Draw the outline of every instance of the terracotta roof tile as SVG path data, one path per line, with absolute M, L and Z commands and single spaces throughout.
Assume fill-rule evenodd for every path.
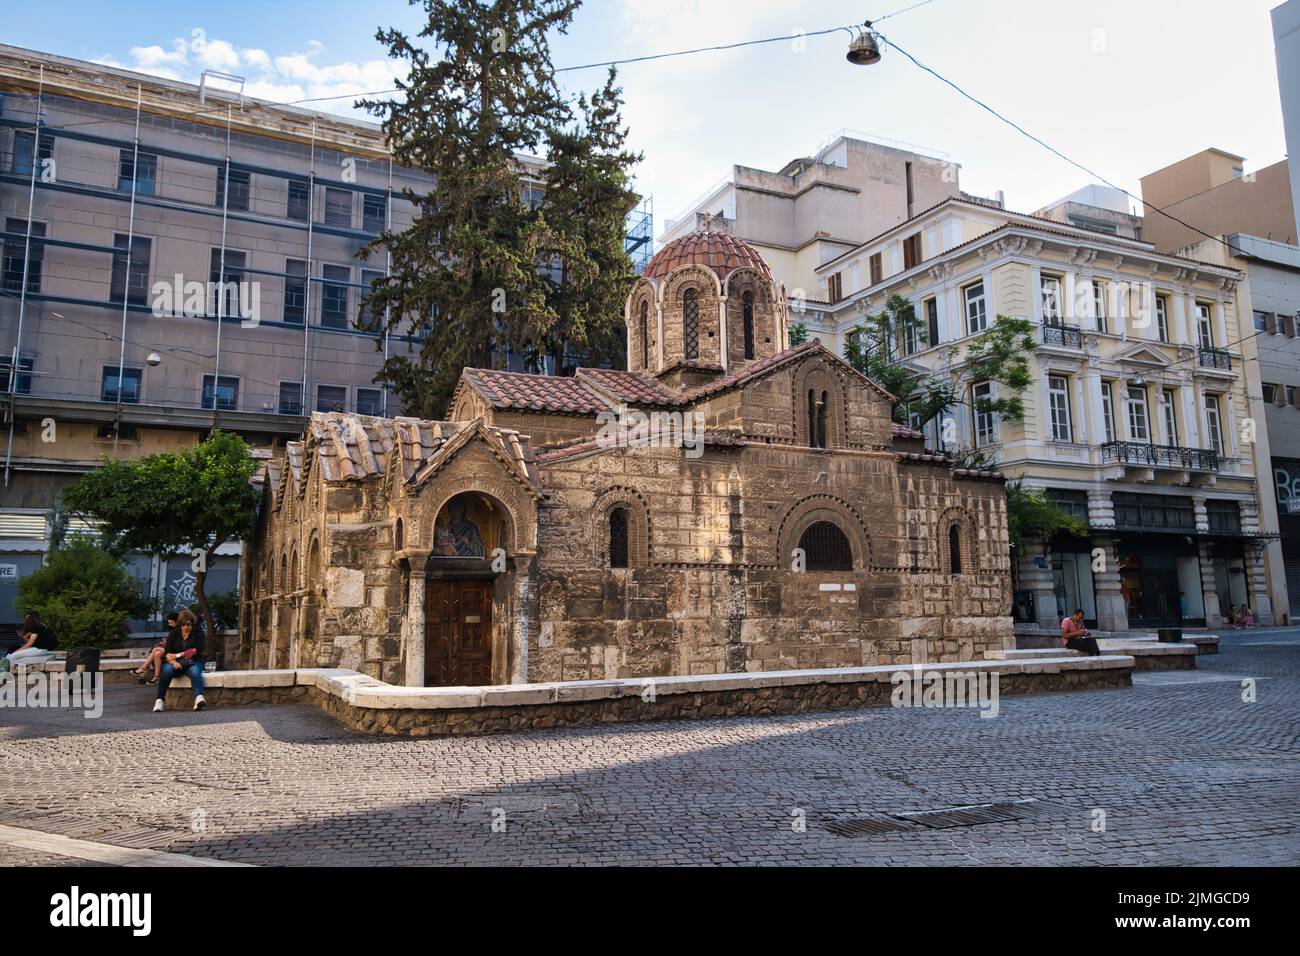
M 605 369 L 579 368 L 575 377 L 580 380 L 589 381 L 595 388 L 619 401 L 630 404 L 671 405 L 677 403 L 678 397 L 676 392 L 664 386 L 653 377 L 639 372 Z
M 463 373 L 473 386 L 497 408 L 588 414 L 597 413 L 608 409 L 609 403 L 587 387 L 578 378 L 520 373 L 493 370 L 468 368 Z
M 727 233 L 695 232 L 671 241 L 654 255 L 643 273 L 647 278 L 661 279 L 676 269 L 688 265 L 702 265 L 712 269 L 721 280 L 739 267 L 752 267 L 769 280 L 773 278 L 771 270 L 761 255 L 745 240 Z

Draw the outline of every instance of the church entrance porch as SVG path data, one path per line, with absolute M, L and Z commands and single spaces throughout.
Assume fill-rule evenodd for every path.
M 493 582 L 490 578 L 464 580 L 429 580 L 426 589 L 426 647 L 425 686 L 478 686 L 492 683 L 492 650 Z

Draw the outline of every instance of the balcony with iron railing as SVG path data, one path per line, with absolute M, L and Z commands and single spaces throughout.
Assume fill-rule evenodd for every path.
M 1169 468 L 1196 471 L 1218 472 L 1220 465 L 1219 454 L 1213 450 L 1127 441 L 1113 441 L 1101 445 L 1102 463 L 1113 462 L 1150 467 Z
M 1080 327 L 1045 322 L 1042 327 L 1042 337 L 1044 345 L 1053 345 L 1077 349 L 1082 347 L 1082 333 Z
M 1198 360 L 1201 367 L 1230 371 L 1232 367 L 1232 357 L 1230 352 L 1225 349 L 1201 346 L 1198 350 Z

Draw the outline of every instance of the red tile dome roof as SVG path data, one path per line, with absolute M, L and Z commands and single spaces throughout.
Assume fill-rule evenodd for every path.
M 643 274 L 649 278 L 660 279 L 682 266 L 695 264 L 710 267 L 722 280 L 735 269 L 746 266 L 752 267 L 769 280 L 773 278 L 771 270 L 761 255 L 747 242 L 730 234 L 714 232 L 694 232 L 671 242 L 656 253 L 647 266 Z

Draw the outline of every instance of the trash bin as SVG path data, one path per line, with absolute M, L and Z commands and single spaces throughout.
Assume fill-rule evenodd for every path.
M 94 673 L 99 671 L 100 659 L 100 648 L 78 648 L 66 651 L 65 664 L 65 673 L 73 673 L 84 667 L 85 672 Z
M 1161 628 L 1157 630 L 1158 641 L 1162 643 L 1180 643 L 1182 639 L 1182 628 Z

